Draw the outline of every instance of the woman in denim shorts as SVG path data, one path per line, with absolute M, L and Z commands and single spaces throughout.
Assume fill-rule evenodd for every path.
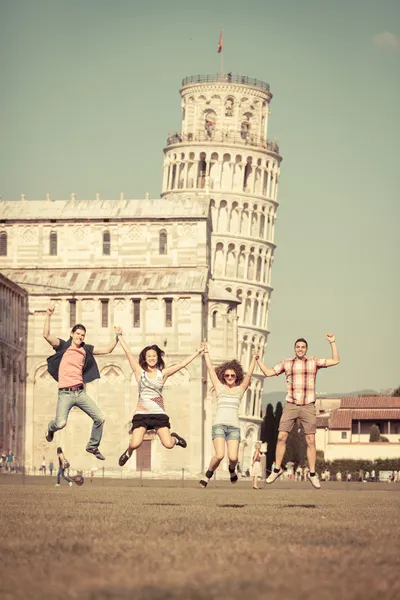
M 248 373 L 244 375 L 242 367 L 235 359 L 225 363 L 214 369 L 208 351 L 207 343 L 204 343 L 204 355 L 208 372 L 217 396 L 217 409 L 212 431 L 212 437 L 214 448 L 214 454 L 204 478 L 200 482 L 200 487 L 205 488 L 223 459 L 225 454 L 225 444 L 227 445 L 229 464 L 230 481 L 235 484 L 238 479 L 236 469 L 240 439 L 239 410 L 241 399 L 248 387 L 258 358 L 258 353 L 254 350 Z

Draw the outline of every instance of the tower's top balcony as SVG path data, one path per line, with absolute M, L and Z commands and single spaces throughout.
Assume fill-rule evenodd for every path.
M 224 83 L 230 83 L 241 84 L 258 88 L 270 92 L 270 86 L 268 83 L 242 75 L 234 75 L 231 73 L 226 74 L 197 75 L 185 77 L 182 81 L 182 87 L 192 84 L 211 83 L 217 82 Z
M 203 130 L 193 133 L 183 134 L 179 132 L 169 133 L 167 140 L 167 146 L 171 146 L 179 144 L 186 144 L 195 142 L 200 143 L 205 143 L 229 145 L 246 145 L 280 154 L 278 141 L 266 139 L 262 136 L 256 136 L 243 129 L 239 132 L 219 131 L 214 131 L 211 124 L 208 129 Z

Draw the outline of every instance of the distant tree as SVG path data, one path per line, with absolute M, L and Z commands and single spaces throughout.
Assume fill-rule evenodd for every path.
M 370 434 L 369 441 L 372 442 L 379 442 L 380 440 L 380 431 L 379 427 L 375 424 L 373 424 L 370 428 Z
M 392 396 L 396 397 L 400 397 L 400 386 L 399 386 L 393 390 L 392 395 Z
M 266 464 L 267 471 L 270 471 L 273 463 L 275 459 L 275 449 L 276 445 L 275 430 L 275 418 L 272 404 L 268 404 L 266 408 L 265 414 L 262 425 L 261 430 L 261 441 L 267 443 L 267 447 Z

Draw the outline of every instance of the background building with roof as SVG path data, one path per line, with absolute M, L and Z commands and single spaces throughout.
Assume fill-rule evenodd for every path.
M 25 421 L 26 366 L 27 342 L 28 292 L 0 273 L 0 450 L 11 451 L 16 457 L 19 464 L 23 464 L 24 459 Z
M 341 398 L 339 407 L 317 415 L 317 425 L 316 442 L 317 450 L 323 450 L 326 461 L 345 458 L 372 460 L 380 458 L 400 458 L 400 398 L 391 396 L 360 396 Z M 381 434 L 389 442 L 370 442 L 370 431 L 373 424 L 377 425 Z
M 98 346 L 110 341 L 114 324 L 122 325 L 128 342 L 136 354 L 146 345 L 157 343 L 166 353 L 166 364 L 174 364 L 193 352 L 205 338 L 208 342 L 214 363 L 237 357 L 247 370 L 254 346 L 264 352 L 268 335 L 268 314 L 271 292 L 271 271 L 275 248 L 274 236 L 281 156 L 276 142 L 267 141 L 270 95 L 269 84 L 245 77 L 213 75 L 185 78 L 181 89 L 182 131 L 169 135 L 164 153 L 164 173 L 161 199 L 126 200 L 122 194 L 118 200 L 79 200 L 73 193 L 70 200 L 52 200 L 49 193 L 44 201 L 0 201 L 0 270 L 29 293 L 28 377 L 26 391 L 26 463 L 36 467 L 43 456 L 55 450 L 44 439 L 47 422 L 55 415 L 56 385 L 46 371 L 46 356 L 52 351 L 41 336 L 46 308 L 51 302 L 57 306 L 51 324 L 51 332 L 67 339 L 71 326 L 80 321 L 87 327 L 87 341 Z M 188 450 L 169 452 L 151 433 L 126 468 L 133 470 L 141 468 L 163 473 L 184 467 L 189 473 L 198 474 L 211 457 L 211 424 L 215 404 L 207 387 L 207 377 L 202 360 L 198 359 L 168 380 L 165 390 L 166 406 L 173 428 L 188 439 Z M 111 470 L 127 444 L 127 430 L 137 398 L 136 384 L 124 354 L 118 347 L 110 356 L 98 356 L 101 380 L 88 385 L 88 391 L 104 412 L 106 420 L 101 448 L 106 457 L 106 469 Z M 257 371 L 240 407 L 241 436 L 240 463 L 247 469 L 260 431 L 262 378 Z M 55 445 L 62 445 L 72 465 L 78 468 L 99 467 L 98 461 L 83 451 L 92 424 L 82 412 L 73 410 L 67 428 L 57 433 Z

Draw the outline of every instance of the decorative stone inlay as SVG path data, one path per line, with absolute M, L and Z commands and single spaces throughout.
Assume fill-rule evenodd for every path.
M 126 300 L 122 298 L 118 298 L 114 300 L 114 305 L 117 311 L 118 310 L 122 310 L 124 309 L 126 304 Z
M 142 228 L 139 228 L 141 227 L 135 225 L 135 226 L 130 227 L 128 231 L 128 236 L 133 240 L 138 240 L 142 239 L 143 235 L 142 232 Z
M 113 366 L 111 366 L 102 370 L 101 377 L 104 377 L 107 381 L 109 384 L 114 385 L 121 375 L 120 371 L 118 370 Z
M 76 226 L 73 233 L 75 239 L 79 241 L 80 241 L 84 238 L 85 234 L 84 228 L 80 226 Z
M 146 299 L 146 308 L 149 310 L 157 310 L 158 308 L 158 299 L 156 298 L 150 298 Z
M 94 311 L 94 301 L 91 299 L 84 299 L 82 302 L 82 307 L 83 311 L 88 312 L 90 312 L 89 313 Z
M 191 303 L 191 299 L 189 298 L 179 298 L 178 303 L 178 308 L 180 313 L 182 314 L 186 314 L 190 311 Z
M 29 227 L 24 227 L 22 230 L 22 237 L 25 241 L 30 242 L 34 241 L 37 237 L 37 230 L 33 229 L 32 227 L 28 226 Z

